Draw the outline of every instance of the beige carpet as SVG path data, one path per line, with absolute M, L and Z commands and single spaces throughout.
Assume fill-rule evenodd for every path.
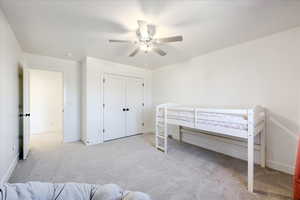
M 153 147 L 154 136 L 150 134 L 141 135 L 117 140 L 98 145 L 88 147 L 79 142 L 73 143 L 61 144 L 60 139 L 55 134 L 48 137 L 34 136 L 31 153 L 26 161 L 20 161 L 10 180 L 13 183 L 17 182 L 36 181 L 61 182 L 79 182 L 103 184 L 108 183 L 116 183 L 127 189 L 143 191 L 150 194 L 154 200 L 204 200 L 225 199 L 229 200 L 268 199 L 290 199 L 291 194 L 292 176 L 269 169 L 263 169 L 256 165 L 255 182 L 255 194 L 248 193 L 246 187 L 246 162 L 190 145 L 186 144 L 180 144 L 176 141 L 170 139 L 169 146 L 169 152 L 167 156 Z

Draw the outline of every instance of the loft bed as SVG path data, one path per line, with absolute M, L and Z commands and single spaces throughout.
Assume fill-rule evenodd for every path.
M 156 137 L 155 135 L 156 148 L 166 153 L 168 150 L 168 145 L 167 141 L 168 135 L 168 124 L 179 126 L 179 140 L 182 141 L 182 134 L 181 127 L 186 127 L 216 134 L 220 134 L 224 136 L 230 136 L 230 138 L 237 138 L 246 140 L 248 152 L 247 160 L 248 162 L 248 191 L 253 192 L 254 176 L 254 159 L 255 137 L 258 136 L 260 141 L 258 145 L 260 152 L 260 165 L 265 168 L 265 144 L 266 140 L 265 137 L 266 127 L 265 129 L 266 116 L 264 108 L 260 106 L 256 106 L 250 109 L 214 109 L 199 107 L 178 105 L 178 104 L 167 103 L 156 106 Z

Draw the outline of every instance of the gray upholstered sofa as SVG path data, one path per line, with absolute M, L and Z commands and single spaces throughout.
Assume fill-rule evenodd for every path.
M 0 200 L 152 200 L 147 194 L 139 192 L 135 192 L 127 191 L 122 189 L 117 185 L 113 184 L 101 185 L 97 185 L 77 183 L 58 183 L 60 184 L 54 183 L 29 182 L 27 183 L 9 184 L 5 184 L 0 187 Z

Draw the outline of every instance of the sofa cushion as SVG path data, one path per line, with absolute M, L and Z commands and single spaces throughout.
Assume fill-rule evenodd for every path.
M 0 200 L 64 200 L 68 199 L 77 200 L 151 200 L 149 196 L 141 192 L 137 192 L 125 191 L 117 185 L 113 184 L 102 185 L 98 185 L 79 183 L 53 183 L 31 182 L 26 183 L 4 184 L 0 189 Z

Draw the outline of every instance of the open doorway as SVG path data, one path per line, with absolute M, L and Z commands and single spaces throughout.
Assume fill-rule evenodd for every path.
M 59 144 L 63 142 L 63 123 L 64 119 L 63 115 L 64 105 L 64 95 L 63 74 L 64 73 L 60 72 L 41 70 L 30 70 L 29 92 L 30 98 L 29 97 L 30 109 L 30 147 L 36 147 L 41 148 L 46 145 L 47 146 L 51 145 L 51 146 Z

